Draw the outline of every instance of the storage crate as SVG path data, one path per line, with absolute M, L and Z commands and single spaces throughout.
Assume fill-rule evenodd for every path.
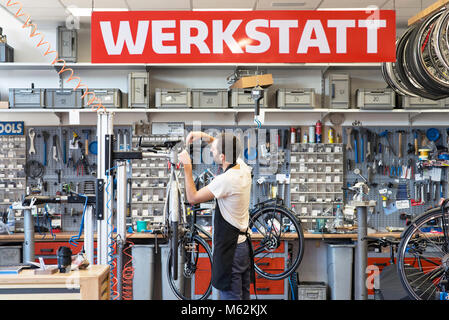
M 327 300 L 327 287 L 325 283 L 323 282 L 301 282 L 298 286 L 298 300 Z
M 327 101 L 326 105 L 330 108 L 342 109 L 346 109 L 350 108 L 350 78 L 348 74 L 330 74 L 325 80 L 325 92 Z
M 57 39 L 58 53 L 59 59 L 63 59 L 67 62 L 77 62 L 77 42 L 78 44 L 77 35 L 77 29 L 70 29 L 60 26 L 57 28 L 57 32 L 58 36 Z
M 155 104 L 156 108 L 190 108 L 192 104 L 191 101 L 191 89 L 168 89 L 156 88 L 155 94 L 155 98 L 156 102 Z
M 102 103 L 102 105 L 106 107 L 117 108 L 121 108 L 122 106 L 122 93 L 120 89 L 89 89 L 89 91 L 94 93 L 96 97 L 100 99 Z
M 420 97 L 416 97 L 407 96 L 403 97 L 403 108 L 406 109 L 440 109 L 449 107 L 449 105 L 445 105 L 445 99 L 437 100 L 433 100 L 425 98 Z
M 45 89 L 33 89 L 35 88 L 28 89 L 14 88 L 9 90 L 9 104 L 10 108 L 45 108 Z
M 17 264 L 21 262 L 21 251 L 22 247 L 20 246 L 0 246 L 0 265 L 8 265 Z
M 191 89 L 192 94 L 193 108 L 228 108 L 228 89 Z
M 236 108 L 254 108 L 255 104 L 255 102 L 251 95 L 251 89 L 232 89 L 231 92 L 231 107 Z M 267 108 L 268 106 L 268 95 L 267 90 L 264 90 L 264 96 L 260 101 L 260 107 L 263 108 Z
M 12 47 L 5 43 L 0 43 L 0 61 L 1 63 L 6 62 L 14 62 L 14 50 Z
M 46 101 L 46 107 L 53 109 L 76 109 L 83 108 L 83 101 L 82 97 L 83 93 L 83 90 L 79 89 L 75 91 L 72 89 L 45 89 Z
M 372 110 L 390 110 L 394 109 L 396 104 L 395 101 L 395 92 L 391 89 L 356 89 L 357 103 L 357 107 L 361 109 Z
M 129 74 L 128 79 L 128 108 L 149 108 L 150 104 L 150 99 L 149 76 L 149 72 L 134 72 Z
M 315 91 L 313 88 L 295 89 L 291 89 L 281 88 L 276 91 L 277 99 L 277 104 L 278 108 L 285 109 L 312 109 L 316 107 L 315 95 Z

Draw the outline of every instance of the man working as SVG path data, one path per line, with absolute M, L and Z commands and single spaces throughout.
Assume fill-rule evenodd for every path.
M 194 183 L 191 160 L 188 152 L 184 151 L 179 154 L 179 160 L 184 164 L 186 196 L 190 205 L 209 201 L 216 198 L 216 205 L 214 219 L 214 241 L 212 271 L 212 285 L 219 290 L 220 299 L 227 300 L 250 300 L 250 282 L 254 282 L 254 274 L 251 242 L 248 234 L 250 193 L 252 181 L 251 176 L 251 170 L 238 156 L 241 152 L 240 141 L 233 134 L 223 133 L 216 138 L 201 132 L 190 132 L 185 142 L 189 144 L 200 139 L 210 144 L 214 162 L 220 166 L 224 173 L 216 177 L 209 185 L 197 190 Z

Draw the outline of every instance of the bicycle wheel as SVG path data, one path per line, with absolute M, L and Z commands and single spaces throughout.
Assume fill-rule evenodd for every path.
M 304 250 L 304 238 L 301 224 L 289 209 L 274 202 L 270 202 L 257 207 L 251 212 L 250 217 L 249 227 L 253 232 L 253 236 L 259 235 L 263 239 L 254 246 L 254 256 L 255 271 L 263 277 L 272 280 L 278 280 L 286 278 L 297 269 L 302 259 Z M 281 259 L 278 253 L 284 238 L 294 239 L 293 247 L 288 260 L 283 263 L 284 269 L 279 272 L 279 265 L 274 268 L 270 268 L 269 263 Z M 297 234 L 297 238 L 291 236 Z
M 177 298 L 181 300 L 205 300 L 210 294 L 212 289 L 211 280 L 212 258 L 211 250 L 206 241 L 196 234 L 192 239 L 184 238 L 179 241 L 178 252 L 180 252 L 177 279 L 176 281 L 173 274 L 172 261 L 172 256 L 173 252 L 171 249 L 167 259 L 167 273 L 170 286 Z M 190 287 L 187 282 L 194 278 L 194 288 L 189 291 L 188 288 Z
M 398 249 L 398 261 L 397 266 L 402 285 L 411 298 L 418 300 L 439 300 L 439 293 L 447 290 L 447 285 L 449 265 L 449 257 L 447 227 L 447 218 L 442 213 L 441 208 L 436 208 L 428 211 L 414 220 L 404 233 Z M 431 228 L 435 232 L 428 232 Z

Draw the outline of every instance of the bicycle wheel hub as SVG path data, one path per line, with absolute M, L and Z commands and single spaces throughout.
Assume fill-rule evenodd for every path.
M 279 245 L 278 239 L 275 237 L 265 237 L 261 242 L 264 247 L 268 250 L 275 250 Z

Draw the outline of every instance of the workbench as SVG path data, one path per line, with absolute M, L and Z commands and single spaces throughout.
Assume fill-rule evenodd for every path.
M 0 275 L 0 300 L 97 300 L 109 300 L 110 294 L 109 269 L 109 265 L 91 265 L 86 270 L 72 271 L 68 273 L 56 273 L 49 275 L 35 275 L 34 270 L 26 269 L 15 275 Z

